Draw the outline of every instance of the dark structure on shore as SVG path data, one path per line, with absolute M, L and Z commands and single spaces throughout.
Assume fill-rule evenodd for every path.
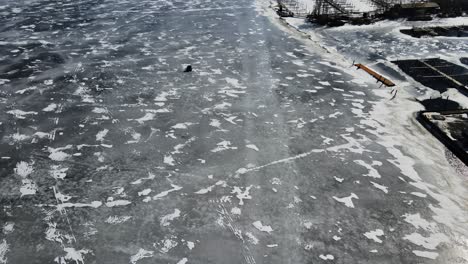
M 462 13 L 468 13 L 468 1 L 466 0 L 433 0 L 433 2 L 435 2 L 439 5 L 441 9 L 442 15 L 447 16 L 459 16 L 464 14 Z
M 439 15 L 444 17 L 451 16 L 458 16 L 463 14 L 463 12 L 468 12 L 468 0 L 368 0 L 371 11 L 362 11 L 357 7 L 354 6 L 352 1 L 346 0 L 309 0 L 313 6 L 313 10 L 304 15 L 305 10 L 300 10 L 299 5 L 297 0 L 277 0 L 280 7 L 278 14 L 282 16 L 306 16 L 310 21 L 331 26 L 338 26 L 345 23 L 358 24 L 368 24 L 376 20 L 383 19 L 387 19 L 406 18 L 410 20 L 431 20 L 433 15 Z
M 410 20 L 430 20 L 433 18 L 430 16 L 440 12 L 440 7 L 437 3 L 433 2 L 428 2 L 426 3 L 419 3 L 399 4 L 395 5 L 385 12 L 384 13 L 384 17 L 389 18 L 407 18 Z

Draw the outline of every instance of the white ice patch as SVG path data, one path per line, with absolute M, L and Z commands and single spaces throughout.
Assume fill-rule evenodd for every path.
M 379 184 L 371 181 L 371 184 L 376 188 L 384 192 L 384 193 L 388 193 L 388 187 Z
M 181 216 L 180 215 L 181 211 L 179 209 L 175 209 L 173 213 L 163 216 L 160 221 L 161 226 L 169 226 L 171 221 Z
M 340 183 L 342 183 L 344 180 L 344 178 L 340 178 L 335 176 L 333 176 L 336 181 Z
M 291 62 L 296 65 L 299 66 L 304 66 L 305 65 L 303 61 L 301 60 L 292 60 Z
M 439 254 L 436 252 L 427 251 L 413 250 L 412 252 L 417 256 L 431 259 L 435 259 L 437 258 Z
M 245 234 L 247 237 L 250 243 L 255 244 L 253 245 L 257 245 L 259 241 L 257 237 L 256 237 L 250 232 L 246 232 Z
M 178 185 L 171 184 L 171 185 L 173 188 L 169 190 L 165 191 L 162 192 L 154 196 L 153 195 L 153 200 L 157 200 L 161 199 L 169 194 L 169 193 L 177 191 L 182 189 L 182 187 L 180 186 L 176 186 Z
M 125 200 L 113 200 L 106 202 L 105 206 L 109 207 L 123 206 L 131 204 L 131 201 Z
M 12 141 L 17 142 L 24 141 L 30 138 L 30 136 L 22 134 L 16 133 L 13 134 L 8 137 L 11 138 Z M 0 123 L 1 125 L 1 121 Z
M 270 233 L 274 230 L 271 227 L 271 226 L 264 225 L 260 222 L 262 221 L 257 221 L 253 223 L 253 226 L 256 228 L 260 231 Z
M 219 120 L 215 119 L 211 119 L 210 123 L 209 125 L 220 129 L 221 128 L 221 124 Z
M 231 103 L 223 102 L 219 104 L 218 104 L 213 107 L 213 109 L 218 110 L 222 110 L 232 106 L 232 104 Z
M 56 200 L 62 202 L 60 203 L 68 202 L 72 197 L 73 196 L 66 195 L 61 193 L 57 191 L 56 191 L 55 187 L 53 187 Z
M 57 223 L 47 222 L 48 227 L 47 228 L 45 232 L 45 238 L 50 241 L 54 242 L 63 243 L 66 238 L 65 236 L 60 233 L 57 229 Z
M 15 93 L 17 94 L 21 94 L 21 95 L 28 91 L 32 91 L 37 89 L 37 87 L 35 86 L 31 86 L 33 87 L 30 87 L 16 91 Z M 0 85 L 1 85 L 5 83 L 4 81 L 10 81 L 8 80 L 0 79 Z
M 136 132 L 134 132 L 131 134 L 132 140 L 129 140 L 125 143 L 129 144 L 131 144 L 138 143 L 141 139 L 141 134 Z
M 144 258 L 149 258 L 153 256 L 154 252 L 155 251 L 150 251 L 140 248 L 136 254 L 131 256 L 130 258 L 130 262 L 131 264 L 135 264 L 138 261 Z
M 152 173 L 148 172 L 148 177 L 139 179 L 132 182 L 130 183 L 133 185 L 141 184 L 144 180 L 152 180 L 157 176 Z
M 427 197 L 427 195 L 420 192 L 411 192 L 411 194 L 418 197 L 425 198 Z
M 8 222 L 4 224 L 3 229 L 3 233 L 5 234 L 9 234 L 13 232 L 14 230 L 14 226 L 15 224 L 11 222 Z
M 4 238 L 1 244 L 0 242 L 0 263 L 5 264 L 7 263 L 7 259 L 6 255 L 9 250 L 9 245 L 8 245 L 6 240 Z
M 52 165 L 50 170 L 49 172 L 50 176 L 57 180 L 63 180 L 66 176 L 67 175 L 66 172 L 70 169 L 68 168 L 64 168 L 59 165 Z
M 384 235 L 384 234 L 383 230 L 379 229 L 375 229 L 377 230 L 367 232 L 365 233 L 364 234 L 365 237 L 378 243 L 382 243 L 383 242 L 379 237 Z
M 148 188 L 149 189 L 145 189 L 139 192 L 138 191 L 138 196 L 145 196 L 149 194 L 152 190 Z
M 137 119 L 133 119 L 136 121 L 141 124 L 145 123 L 147 121 L 153 120 L 155 116 L 155 114 L 153 113 L 147 113 L 142 117 Z
M 92 111 L 93 113 L 100 114 L 108 114 L 108 110 L 104 108 L 95 107 Z
M 223 118 L 228 122 L 235 125 L 238 124 L 234 121 L 237 119 L 237 116 L 231 116 Z
M 165 155 L 163 159 L 163 162 L 168 165 L 171 166 L 175 166 L 175 162 L 174 158 L 170 155 Z
M 246 147 L 252 149 L 256 151 L 259 151 L 258 147 L 256 145 L 252 144 L 248 144 L 247 146 L 246 144 Z
M 241 215 L 241 209 L 237 207 L 233 207 L 231 210 L 231 214 L 236 215 Z
M 246 187 L 244 191 L 239 187 L 235 186 L 232 192 L 230 193 L 235 193 L 237 198 L 239 199 L 239 205 L 243 205 L 245 199 L 252 199 L 252 196 L 250 196 L 249 192 L 252 187 L 253 186 Z
M 324 139 L 323 144 L 327 145 L 331 143 L 329 142 L 335 141 L 331 138 L 329 138 L 325 136 L 321 135 L 322 136 L 320 137 Z
M 175 92 L 173 91 L 169 92 L 163 92 L 157 96 L 154 100 L 154 101 L 161 102 L 165 102 L 169 99 L 167 99 L 168 96 L 175 95 Z
M 123 223 L 131 219 L 133 217 L 131 216 L 109 216 L 105 221 L 106 223 L 113 224 L 118 224 Z
M 227 77 L 226 79 L 225 77 L 226 82 L 232 86 L 236 88 L 243 88 L 242 85 L 239 84 L 239 80 L 232 78 Z
M 206 194 L 212 191 L 215 186 L 216 185 L 212 185 L 206 188 L 201 189 L 195 192 L 195 194 Z
M 85 264 L 83 256 L 84 255 L 92 252 L 89 250 L 77 250 L 73 248 L 63 248 L 63 249 L 66 253 L 67 254 L 63 257 L 57 257 L 53 260 L 56 262 L 60 264 L 66 263 L 70 263 L 67 261 L 73 261 L 77 264 Z
M 305 221 L 303 224 L 303 226 L 307 229 L 311 229 L 313 225 L 314 224 L 310 221 Z
M 329 147 L 325 150 L 336 152 L 345 149 L 351 152 L 361 154 L 367 150 L 365 149 L 364 149 L 362 145 L 359 141 L 367 140 L 364 136 L 362 139 L 357 139 L 346 135 L 342 135 L 340 136 L 349 142 L 347 143 L 331 147 Z
M 372 164 L 369 164 L 365 162 L 362 160 L 355 160 L 354 162 L 359 165 L 365 167 L 367 170 L 368 168 L 368 174 L 363 175 L 366 176 L 374 178 L 381 178 L 381 176 L 379 173 L 373 166 L 380 166 L 383 164 L 379 161 L 373 161 Z
M 175 146 L 174 147 L 174 151 L 170 152 L 173 154 L 182 153 L 181 150 L 183 149 L 191 143 L 196 140 L 196 137 L 192 137 L 190 138 L 185 142 L 181 144 L 179 144 Z
M 72 156 L 62 151 L 63 150 L 67 150 L 72 148 L 72 145 L 67 145 L 67 146 L 59 148 L 54 148 L 48 147 L 48 152 L 50 153 L 49 157 L 51 160 L 58 161 L 63 161 Z
M 227 88 L 229 87 L 227 87 L 218 91 L 219 94 L 224 94 L 231 97 L 237 98 L 240 96 L 237 94 L 243 94 L 247 92 L 243 91 Z
M 420 228 L 427 231 L 432 231 L 436 230 L 437 226 L 437 224 L 433 222 L 430 222 L 422 218 L 419 213 L 415 214 L 407 214 L 403 215 L 404 219 L 407 223 L 409 223 L 415 227 L 416 229 Z
M 103 129 L 105 130 L 99 131 L 96 135 L 96 141 L 102 141 L 100 142 L 104 141 L 104 139 L 108 133 L 110 131 L 107 129 Z
M 354 205 L 352 199 L 359 199 L 357 195 L 353 193 L 351 193 L 351 195 L 347 197 L 339 198 L 335 196 L 333 196 L 333 200 L 334 199 L 339 202 L 344 204 L 346 206 L 352 208 L 354 208 Z
M 102 204 L 102 202 L 98 201 L 94 201 L 90 203 L 62 203 L 57 205 L 58 210 L 60 210 L 60 211 L 65 208 L 81 208 L 85 207 L 96 208 L 100 207 Z
M 27 115 L 37 115 L 37 112 L 31 111 L 24 111 L 16 109 L 17 110 L 13 110 L 7 111 L 7 113 L 13 115 L 18 119 L 25 119 Z
M 168 238 L 162 241 L 162 248 L 160 250 L 161 253 L 168 253 L 170 250 L 178 245 L 177 241 L 174 240 L 170 238 Z
M 187 246 L 189 250 L 191 250 L 195 247 L 195 243 L 191 241 L 187 241 Z
M 187 258 L 184 258 L 180 260 L 176 263 L 179 264 L 185 264 L 189 261 L 188 260 Z
M 21 161 L 16 164 L 16 168 L 14 170 L 15 173 L 21 177 L 24 178 L 30 175 L 33 171 L 33 164 L 35 163 L 31 162 L 30 163 L 23 161 Z
M 183 123 L 179 123 L 171 127 L 174 129 L 188 129 L 189 125 L 190 126 L 194 124 L 190 122 L 187 122 Z
M 324 260 L 334 260 L 334 256 L 330 254 L 325 254 L 327 255 L 320 254 L 322 255 L 319 255 L 320 258 Z
M 418 245 L 431 250 L 435 250 L 439 244 L 443 243 L 447 243 L 449 242 L 449 238 L 445 235 L 441 233 L 438 233 L 432 234 L 428 237 L 425 237 L 418 233 L 413 233 L 403 237 L 403 239 L 407 240 L 416 245 Z
M 215 152 L 214 153 L 222 151 L 231 149 L 234 150 L 238 148 L 236 147 L 231 147 L 231 142 L 229 141 L 223 141 L 218 143 L 216 148 L 211 150 L 211 152 Z
M 56 103 L 52 103 L 50 104 L 46 107 L 43 109 L 41 110 L 47 112 L 51 112 L 56 110 L 58 106 Z
M 214 187 L 221 185 L 225 186 L 226 184 L 226 182 L 224 181 L 219 181 L 215 183 L 215 184 L 203 189 L 198 190 L 200 191 L 195 192 L 195 194 L 206 194 L 212 191 Z
M 23 179 L 22 181 L 22 185 L 20 188 L 21 197 L 27 195 L 32 195 L 36 194 L 37 190 L 37 186 L 32 180 L 28 179 Z

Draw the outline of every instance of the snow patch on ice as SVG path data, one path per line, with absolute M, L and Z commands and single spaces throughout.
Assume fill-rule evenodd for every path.
M 229 141 L 222 141 L 218 143 L 216 148 L 211 150 L 211 152 L 215 152 L 214 153 L 222 151 L 232 149 L 230 150 L 235 150 L 238 148 L 236 147 L 231 146 L 231 142 Z
M 175 209 L 173 213 L 163 216 L 160 221 L 161 226 L 169 226 L 171 221 L 172 221 L 177 218 L 180 217 L 181 213 L 180 215 L 181 211 L 179 209 Z
M 0 263 L 5 264 L 6 264 L 8 259 L 7 259 L 6 255 L 9 250 L 9 245 L 5 239 L 3 239 L 1 244 L 0 242 Z
M 417 256 L 431 259 L 435 259 L 437 258 L 439 254 L 436 252 L 427 251 L 413 250 L 412 252 Z
M 123 223 L 131 219 L 133 217 L 131 216 L 109 216 L 105 221 L 106 223 L 113 224 L 118 224 Z
M 388 193 L 388 187 L 387 187 L 383 185 L 381 185 L 372 181 L 371 180 L 371 184 L 376 188 L 384 192 L 384 193 Z
M 46 112 L 51 112 L 57 109 L 58 105 L 56 103 L 52 103 L 50 104 L 46 107 L 42 110 Z
M 333 196 L 333 200 L 334 199 L 339 202 L 344 204 L 346 206 L 350 208 L 354 208 L 354 205 L 352 199 L 359 199 L 357 195 L 353 193 L 351 193 L 351 195 L 347 197 L 339 198 L 335 196 Z
M 427 238 L 418 233 L 413 233 L 403 237 L 403 239 L 407 240 L 416 245 L 421 246 L 427 249 L 434 250 L 436 249 L 439 244 L 443 243 L 447 243 L 449 242 L 449 238 L 445 235 L 441 233 L 430 234 Z
M 131 201 L 125 200 L 113 200 L 106 202 L 105 206 L 109 207 L 123 206 L 131 204 Z
M 383 242 L 379 237 L 384 235 L 384 234 L 383 230 L 379 229 L 375 229 L 377 230 L 367 232 L 365 233 L 364 234 L 365 237 L 378 243 L 382 243 Z
M 236 194 L 236 196 L 239 200 L 239 205 L 243 205 L 244 204 L 244 200 L 248 199 L 252 199 L 252 197 L 249 193 L 252 186 L 250 186 L 246 187 L 244 191 L 242 191 L 241 187 L 239 187 L 235 186 L 232 192 L 230 192 Z
M 327 255 L 320 254 L 322 255 L 319 255 L 320 258 L 324 260 L 334 260 L 334 256 L 330 254 L 325 254 Z
M 131 256 L 130 258 L 130 262 L 131 264 L 135 264 L 138 261 L 144 258 L 149 258 L 153 256 L 154 252 L 155 251 L 150 251 L 140 248 L 136 254 Z
M 258 147 L 256 145 L 252 144 L 247 144 L 246 147 L 252 149 L 256 151 L 259 151 Z
M 415 213 L 417 214 L 407 214 L 403 215 L 404 219 L 407 223 L 409 223 L 415 227 L 416 229 L 420 228 L 427 231 L 435 231 L 437 227 L 437 224 L 433 222 L 430 222 L 422 218 L 419 213 Z
M 98 132 L 96 135 L 96 141 L 102 141 L 100 142 L 104 141 L 104 139 L 108 133 L 110 131 L 107 129 L 103 129 L 103 130 Z
M 16 174 L 23 178 L 27 177 L 28 176 L 32 173 L 34 169 L 33 168 L 34 162 L 30 162 L 30 163 L 23 161 L 21 161 L 16 164 L 16 168 L 14 170 Z
M 169 190 L 165 191 L 162 192 L 154 196 L 153 195 L 153 200 L 157 200 L 161 199 L 169 194 L 169 193 L 177 191 L 182 189 L 182 187 L 180 186 L 176 186 L 178 185 L 171 184 L 171 185 L 173 188 Z

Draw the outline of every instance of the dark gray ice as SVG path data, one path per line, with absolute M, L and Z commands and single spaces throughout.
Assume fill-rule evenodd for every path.
M 466 200 L 424 181 L 453 171 L 444 160 L 437 164 L 424 162 L 424 146 L 419 157 L 410 157 L 401 149 L 405 142 L 384 133 L 385 127 L 372 117 L 374 103 L 383 99 L 371 91 L 379 88 L 371 81 L 359 79 L 319 49 L 309 48 L 307 42 L 289 33 L 262 12 L 253 0 L 186 0 L 182 1 L 136 0 L 44 0 L 12 1 L 0 0 L 0 225 L 0 263 L 113 263 L 249 263 L 464 263 L 468 262 Z M 193 72 L 183 72 L 187 65 L 192 65 Z

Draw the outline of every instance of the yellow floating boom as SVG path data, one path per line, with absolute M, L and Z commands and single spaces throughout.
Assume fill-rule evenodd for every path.
M 379 74 L 362 64 L 354 64 L 358 69 L 362 69 L 374 77 L 379 82 L 380 82 L 388 87 L 392 87 L 396 85 L 393 82 Z

